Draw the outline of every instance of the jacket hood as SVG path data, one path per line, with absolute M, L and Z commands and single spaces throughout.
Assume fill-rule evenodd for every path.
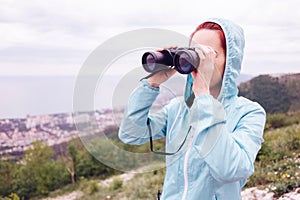
M 236 81 L 237 78 L 240 73 L 243 56 L 243 52 L 245 43 L 243 29 L 239 26 L 228 20 L 219 18 L 211 18 L 205 22 L 212 22 L 216 23 L 220 25 L 224 33 L 226 42 L 226 61 L 221 90 L 218 97 L 218 101 L 223 102 L 227 99 L 231 98 L 233 96 L 237 96 L 238 92 Z M 192 89 L 193 79 L 190 73 L 187 77 L 185 92 L 185 96 L 184 96 L 186 104 L 190 107 L 193 103 L 194 95 Z

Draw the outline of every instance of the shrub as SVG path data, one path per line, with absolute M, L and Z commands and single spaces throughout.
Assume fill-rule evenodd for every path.
M 117 178 L 115 178 L 112 183 L 110 187 L 112 190 L 116 190 L 120 188 L 122 188 L 123 182 L 123 181 Z
M 267 122 L 265 123 L 269 124 L 270 127 L 274 128 L 278 128 L 282 127 L 286 125 L 286 115 L 282 113 L 280 113 L 278 114 L 268 115 L 267 118 Z
M 91 181 L 89 184 L 89 194 L 92 194 L 99 191 L 99 187 L 96 181 Z
M 1 198 L 0 196 L 0 200 L 20 200 L 20 198 L 17 194 L 13 193 L 10 194 L 10 195 L 4 198 Z
M 270 191 L 274 192 L 276 197 L 278 197 L 285 193 L 292 191 L 295 188 L 300 187 L 300 171 L 299 173 L 300 165 L 300 125 L 295 125 L 287 127 L 273 130 L 266 131 L 264 135 L 265 142 L 263 143 L 262 148 L 259 152 L 257 159 L 255 163 L 255 171 L 253 175 L 248 179 L 247 187 L 252 187 L 260 185 L 262 187 L 266 188 Z
M 279 128 L 292 125 L 295 124 L 299 124 L 300 122 L 300 111 L 291 113 L 286 113 L 268 114 L 267 116 L 265 129 L 267 130 L 273 128 Z

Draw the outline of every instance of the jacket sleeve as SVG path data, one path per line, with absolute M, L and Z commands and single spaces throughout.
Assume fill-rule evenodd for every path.
M 198 132 L 193 144 L 199 155 L 206 162 L 210 169 L 212 175 L 218 182 L 225 183 L 234 182 L 248 178 L 254 171 L 254 161 L 263 141 L 263 133 L 266 115 L 262 107 L 257 104 L 252 102 L 242 107 L 242 114 L 232 133 L 226 128 L 225 112 L 222 104 L 209 95 L 201 95 L 196 98 L 192 107 L 191 106 L 192 121 L 191 123 L 194 131 Z M 241 111 L 236 110 L 236 115 L 240 115 Z
M 141 81 L 140 86 L 133 92 L 129 98 L 128 104 L 123 117 L 119 131 L 119 137 L 122 142 L 129 144 L 134 144 L 139 145 L 145 143 L 149 141 L 149 134 L 147 124 L 147 120 L 149 117 L 153 136 L 153 139 L 158 139 L 166 136 L 166 131 L 167 107 L 161 109 L 157 112 L 153 114 L 149 114 L 149 111 L 152 105 L 159 93 L 159 88 L 155 88 L 150 86 L 146 81 Z

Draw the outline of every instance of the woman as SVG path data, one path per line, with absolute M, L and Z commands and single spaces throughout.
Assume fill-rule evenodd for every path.
M 196 46 L 199 50 L 201 61 L 197 70 L 188 75 L 187 80 L 184 99 L 180 101 L 174 99 L 158 113 L 148 114 L 153 102 L 159 93 L 159 86 L 176 72 L 172 71 L 166 73 L 161 72 L 142 82 L 140 86 L 131 95 L 119 132 L 119 137 L 123 142 L 133 144 L 142 144 L 149 141 L 149 133 L 147 127 L 147 119 L 150 124 L 154 139 L 166 137 L 166 151 L 176 152 L 182 141 L 186 141 L 181 150 L 174 155 L 166 157 L 167 167 L 163 190 L 162 199 L 202 199 L 206 200 L 217 199 L 232 200 L 241 198 L 241 189 L 245 184 L 247 179 L 254 171 L 254 161 L 263 141 L 263 133 L 265 121 L 265 112 L 260 105 L 242 97 L 237 96 L 238 92 L 236 81 L 237 76 L 239 75 L 243 56 L 244 42 L 243 30 L 232 22 L 222 19 L 212 19 L 199 26 L 191 36 L 191 46 Z

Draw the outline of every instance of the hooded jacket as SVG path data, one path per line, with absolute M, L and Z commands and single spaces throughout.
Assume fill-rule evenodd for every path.
M 179 152 L 171 156 L 166 156 L 166 173 L 162 195 L 162 199 L 173 200 L 187 199 L 192 200 L 208 200 L 215 199 L 230 200 L 241 199 L 241 190 L 247 179 L 254 171 L 254 161 L 263 141 L 263 133 L 266 115 L 264 110 L 259 104 L 242 97 L 238 97 L 238 91 L 236 80 L 240 72 L 242 62 L 244 45 L 244 36 L 242 28 L 228 20 L 215 18 L 208 20 L 220 25 L 225 35 L 226 41 L 226 62 L 220 94 L 217 99 L 207 94 L 195 97 L 191 104 L 187 103 L 193 93 L 192 88 L 193 78 L 189 73 L 186 83 L 185 94 L 183 98 L 174 98 L 170 103 L 154 114 L 150 114 L 149 111 L 159 92 L 159 88 L 150 87 L 146 81 L 142 81 L 137 89 L 131 95 L 119 131 L 119 138 L 126 143 L 139 145 L 149 141 L 149 135 L 147 127 L 147 120 L 149 117 L 154 139 L 166 137 L 166 152 L 175 152 L 186 138 L 185 143 Z

